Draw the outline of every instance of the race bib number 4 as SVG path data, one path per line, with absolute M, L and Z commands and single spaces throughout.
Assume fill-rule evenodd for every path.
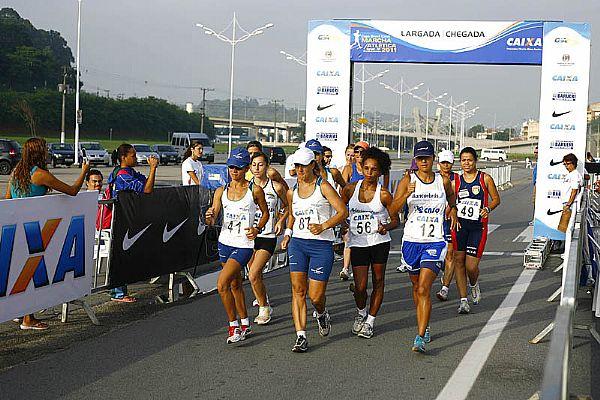
M 457 216 L 460 218 L 472 220 L 479 220 L 480 216 L 481 204 L 481 200 L 477 199 L 461 199 L 457 206 Z
M 360 212 L 352 214 L 350 221 L 350 230 L 352 234 L 356 235 L 371 234 L 377 232 L 378 228 L 378 222 L 371 212 Z

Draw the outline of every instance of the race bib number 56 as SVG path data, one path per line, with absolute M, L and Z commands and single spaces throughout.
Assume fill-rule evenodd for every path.
M 360 213 L 355 213 L 351 216 L 350 225 L 350 229 L 351 233 L 355 235 L 372 234 L 378 230 L 378 224 L 372 213 L 366 212 L 358 212 Z

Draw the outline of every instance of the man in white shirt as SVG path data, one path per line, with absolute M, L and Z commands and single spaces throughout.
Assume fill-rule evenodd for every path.
M 561 188 L 561 199 L 563 204 L 564 210 L 568 210 L 576 200 L 580 188 L 583 184 L 583 178 L 577 169 L 578 159 L 574 154 L 570 153 L 563 157 L 563 163 L 568 172 L 563 181 L 563 184 Z
M 201 143 L 195 142 L 192 146 L 184 155 L 185 159 L 182 164 L 182 185 L 186 186 L 191 185 L 199 185 L 202 180 L 203 171 L 203 167 L 200 161 L 199 161 L 203 152 L 203 147 Z

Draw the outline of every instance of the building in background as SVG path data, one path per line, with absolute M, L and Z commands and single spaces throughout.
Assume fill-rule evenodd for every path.
M 539 121 L 530 119 L 522 123 L 521 131 L 521 135 L 525 140 L 530 141 L 535 140 L 535 141 L 539 140 Z
M 600 102 L 595 102 L 597 103 L 593 103 L 589 104 L 587 112 L 587 122 L 589 123 L 594 119 L 600 117 Z

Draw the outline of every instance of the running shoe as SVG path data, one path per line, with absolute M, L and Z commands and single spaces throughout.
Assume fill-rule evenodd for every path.
M 267 305 L 269 306 L 264 307 L 260 307 L 258 316 L 253 321 L 259 325 L 264 325 L 271 321 L 272 314 L 273 310 L 271 306 Z
M 425 333 L 422 338 L 423 338 L 424 343 L 430 343 L 431 341 L 431 337 L 430 326 L 427 326 L 426 329 Z
M 303 353 L 307 351 L 308 347 L 308 343 L 306 337 L 302 336 L 298 336 L 294 345 L 292 349 L 292 352 L 301 353 Z
M 242 338 L 241 331 L 239 327 L 235 326 L 229 326 L 227 342 L 229 344 L 238 342 L 243 339 Z
M 470 308 L 469 304 L 467 300 L 461 300 L 458 311 L 459 314 L 469 314 L 470 312 Z
M 352 333 L 356 335 L 360 332 L 364 325 L 365 324 L 366 316 L 364 317 L 361 315 L 357 313 L 355 317 L 354 322 L 352 329 Z
M 444 287 L 443 287 L 436 293 L 436 297 L 441 301 L 447 301 L 448 299 L 448 288 Z
M 413 346 L 412 347 L 412 351 L 416 352 L 425 353 L 425 344 L 423 339 L 421 336 L 417 335 L 414 340 Z
M 342 281 L 346 281 L 349 279 L 350 275 L 348 269 L 344 268 L 341 269 L 339 276 Z
M 330 317 L 329 313 L 326 309 L 325 311 L 321 316 L 316 318 L 318 323 L 319 330 L 319 334 L 324 337 L 329 335 L 331 327 L 330 321 Z
M 246 337 L 250 336 L 253 332 L 251 326 L 247 325 L 241 325 L 240 332 L 241 330 L 241 339 L 239 340 L 245 340 Z
M 362 328 L 358 334 L 358 338 L 359 337 L 370 339 L 373 335 L 373 328 L 371 324 L 365 322 L 362 327 Z
M 397 267 L 396 268 L 396 272 L 403 273 L 407 272 L 406 266 L 402 264 Z
M 480 303 L 481 299 L 481 293 L 478 281 L 476 284 L 470 287 L 471 291 L 471 295 L 472 301 L 474 305 L 478 305 Z
M 259 303 L 257 299 L 254 299 L 252 305 L 254 307 L 258 307 L 259 305 Z

